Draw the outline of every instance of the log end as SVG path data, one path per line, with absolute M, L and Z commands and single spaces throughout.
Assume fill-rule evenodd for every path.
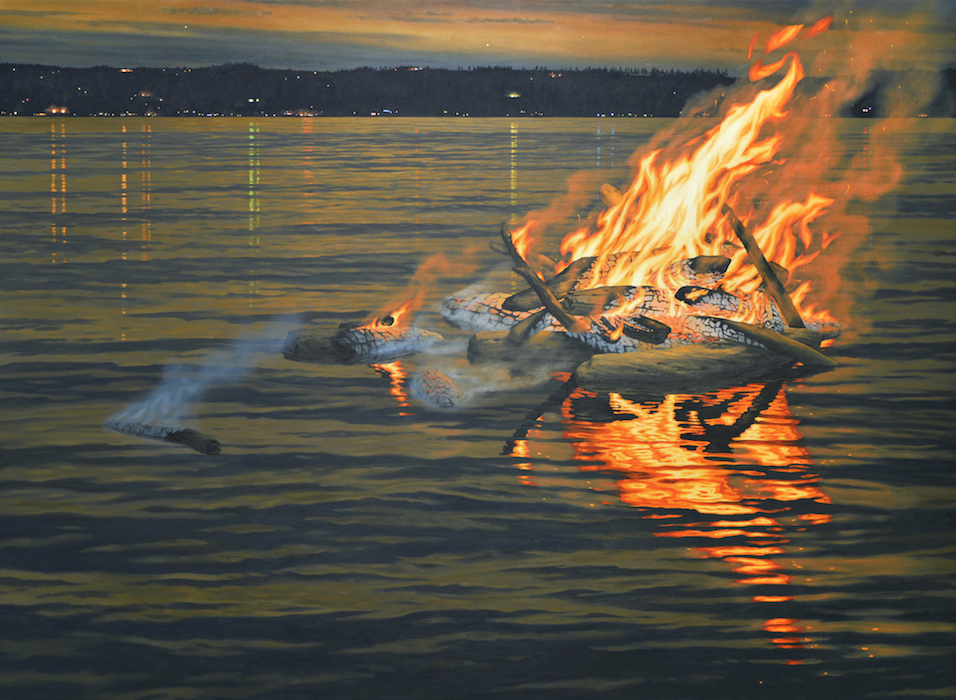
M 294 361 L 327 364 L 334 364 L 341 363 L 349 359 L 333 341 L 334 335 L 328 331 L 316 329 L 301 329 L 288 332 L 282 351 L 285 358 Z
M 196 430 L 186 428 L 181 430 L 171 433 L 164 438 L 166 442 L 185 445 L 198 452 L 208 455 L 216 455 L 220 453 L 221 449 L 220 443 L 216 440 Z

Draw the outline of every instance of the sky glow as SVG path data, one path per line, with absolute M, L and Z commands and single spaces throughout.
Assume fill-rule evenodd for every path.
M 505 0 L 422 1 L 376 0 L 329 1 L 131 0 L 0 0 L 0 62 L 31 63 L 66 66 L 193 67 L 243 61 L 268 68 L 320 70 L 409 65 L 452 68 L 490 65 L 523 68 L 637 67 L 723 69 L 737 75 L 746 64 L 747 47 L 754 32 L 766 37 L 783 25 L 811 22 L 829 13 L 836 17 L 828 41 L 860 49 L 895 69 L 932 68 L 953 64 L 956 3 L 866 2 L 797 2 L 792 0 L 712 2 L 599 2 L 592 0 L 551 0 L 509 2 Z

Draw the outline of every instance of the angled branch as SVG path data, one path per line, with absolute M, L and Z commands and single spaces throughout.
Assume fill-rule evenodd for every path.
M 524 278 L 535 292 L 549 313 L 570 332 L 586 332 L 590 331 L 590 325 L 584 321 L 569 314 L 562 306 L 552 291 L 521 256 L 515 248 L 510 232 L 502 223 L 500 231 L 501 237 L 515 265 L 515 271 Z
M 788 325 L 793 328 L 805 328 L 805 325 L 793 303 L 770 264 L 765 257 L 753 235 L 743 225 L 729 206 L 724 204 L 721 211 L 727 218 L 737 236 L 743 244 L 751 261 L 757 269 L 766 286 L 780 309 Z

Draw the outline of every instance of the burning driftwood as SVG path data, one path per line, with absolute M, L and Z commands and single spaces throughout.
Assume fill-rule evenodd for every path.
M 532 364 L 551 361 L 557 369 L 580 363 L 574 378 L 585 388 L 641 387 L 649 391 L 688 391 L 730 381 L 746 381 L 798 363 L 815 370 L 834 367 L 836 363 L 818 351 L 824 333 L 807 329 L 782 285 L 789 275 L 785 269 L 766 260 L 756 242 L 727 206 L 724 212 L 765 282 L 748 297 L 733 294 L 720 287 L 732 260 L 723 256 L 700 256 L 670 263 L 658 277 L 662 285 L 600 285 L 610 268 L 638 253 L 617 253 L 601 261 L 595 256 L 578 258 L 552 277 L 541 277 L 518 251 L 506 226 L 501 227 L 502 250 L 513 260 L 515 272 L 528 282 L 529 289 L 507 296 L 495 293 L 445 299 L 442 314 L 451 324 L 477 331 L 469 346 L 469 359 L 472 363 L 495 361 Z M 601 199 L 610 206 L 620 201 L 620 193 L 610 186 L 601 187 Z M 758 323 L 744 323 L 740 317 L 755 319 Z
M 330 364 L 374 364 L 410 356 L 428 349 L 442 342 L 443 338 L 440 334 L 415 327 L 397 325 L 393 316 L 389 315 L 365 325 L 351 324 L 342 324 L 331 337 L 326 330 L 304 329 L 292 331 L 287 335 L 282 354 L 289 360 Z

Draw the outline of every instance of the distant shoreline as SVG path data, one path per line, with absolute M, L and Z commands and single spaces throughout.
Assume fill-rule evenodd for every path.
M 330 72 L 265 69 L 249 64 L 230 64 L 200 68 L 80 68 L 0 63 L 0 116 L 138 117 L 143 116 L 188 117 L 609 117 L 622 118 L 712 116 L 719 112 L 721 93 L 704 108 L 690 109 L 694 96 L 734 84 L 737 80 L 723 71 L 595 68 L 565 70 L 482 67 L 454 70 L 406 66 L 395 68 L 364 68 Z M 940 84 L 936 94 L 918 116 L 956 116 L 956 68 L 924 76 Z M 852 117 L 881 117 L 881 85 L 893 80 L 876 78 L 873 89 L 831 116 Z M 810 93 L 822 86 L 821 78 L 806 78 L 800 87 Z

